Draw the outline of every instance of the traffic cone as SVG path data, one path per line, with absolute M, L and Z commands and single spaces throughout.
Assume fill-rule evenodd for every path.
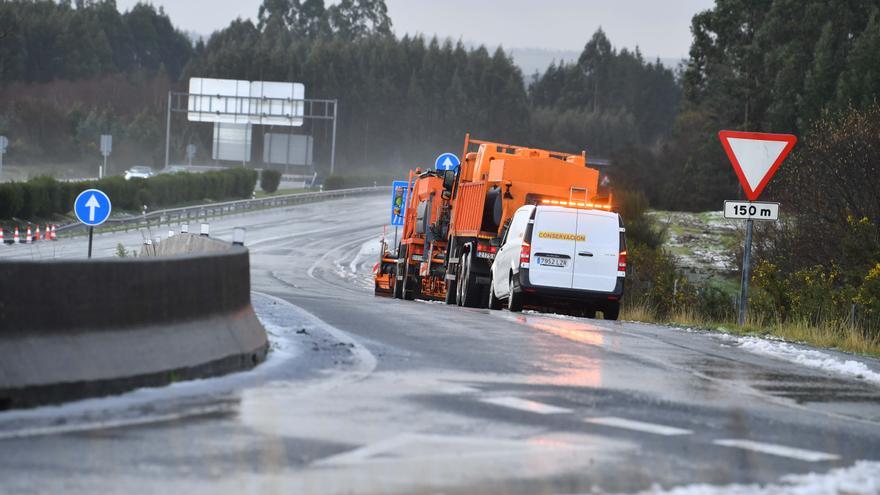
M 5 244 L 3 228 L 0 225 L 0 244 Z
M 33 235 L 32 230 L 30 226 L 27 227 L 25 243 L 30 245 L 33 241 Z
M 19 229 L 18 226 L 15 226 L 14 230 L 13 243 L 16 244 L 20 243 L 21 242 L 19 233 Z
M 41 233 L 39 225 L 36 226 L 34 241 L 40 241 L 41 239 Z
M 51 227 L 50 240 L 55 241 L 57 240 L 56 229 L 56 225 L 52 223 Z

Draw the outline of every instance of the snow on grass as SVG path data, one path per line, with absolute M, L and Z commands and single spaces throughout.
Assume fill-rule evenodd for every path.
M 823 474 L 811 473 L 785 476 L 777 483 L 765 485 L 752 484 L 748 485 L 737 484 L 722 486 L 699 484 L 678 487 L 666 490 L 658 486 L 642 493 L 646 495 L 829 495 L 836 494 L 859 495 L 875 495 L 880 493 L 880 463 L 871 461 L 858 461 L 853 466 L 835 469 Z
M 726 334 L 722 334 L 721 338 L 730 342 L 742 349 L 758 354 L 776 358 L 795 363 L 804 366 L 864 380 L 873 384 L 880 386 L 880 373 L 874 371 L 862 362 L 850 359 L 844 360 L 822 351 L 807 349 L 784 341 L 780 339 L 770 339 L 751 336 L 739 337 Z

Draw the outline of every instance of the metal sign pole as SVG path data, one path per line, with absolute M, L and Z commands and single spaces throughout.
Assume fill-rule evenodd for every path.
M 102 179 L 107 172 L 107 154 L 104 154 L 103 159 L 103 166 L 100 171 L 99 174 L 99 179 Z
M 170 144 L 171 122 L 172 100 L 172 93 L 170 90 L 168 93 L 167 115 L 166 118 L 166 129 L 165 152 L 165 168 L 167 169 L 169 165 L 170 159 Z
M 740 303 L 739 308 L 739 326 L 744 326 L 746 316 L 748 301 L 748 294 L 750 275 L 751 249 L 753 229 L 753 220 L 748 218 L 746 226 L 746 234 L 744 251 L 742 275 Z
M 93 234 L 94 227 L 89 227 L 89 231 L 88 252 L 88 258 L 91 259 L 92 257 Z
M 2 180 L 3 163 L 4 153 L 5 155 L 5 150 L 0 149 L 0 180 Z
M 396 226 L 395 225 L 394 242 L 393 246 L 396 251 L 397 248 L 398 228 L 397 226 Z
M 330 171 L 330 175 L 333 175 L 335 167 L 336 138 L 338 111 L 337 113 L 338 105 L 338 100 L 333 100 L 333 120 L 332 137 L 331 148 Z

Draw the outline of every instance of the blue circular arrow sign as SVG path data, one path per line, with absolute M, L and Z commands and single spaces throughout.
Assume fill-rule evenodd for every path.
M 110 215 L 112 207 L 109 197 L 102 191 L 95 189 L 88 189 L 79 194 L 75 201 L 74 208 L 74 212 L 79 220 L 84 224 L 90 226 L 97 226 L 105 222 Z
M 456 170 L 460 165 L 460 160 L 455 154 L 451 153 L 444 153 L 439 155 L 435 161 L 435 169 L 444 171 L 451 170 Z

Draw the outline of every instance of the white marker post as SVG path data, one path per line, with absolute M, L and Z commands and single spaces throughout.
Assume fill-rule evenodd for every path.
M 106 173 L 107 165 L 107 161 L 108 157 L 112 151 L 112 135 L 101 135 L 100 144 L 100 150 L 103 156 L 103 165 L 99 169 L 99 179 L 102 179 Z
M 751 253 L 754 220 L 774 220 L 778 218 L 778 203 L 754 203 L 794 146 L 798 139 L 794 135 L 760 133 L 733 131 L 719 131 L 719 137 L 723 147 L 738 177 L 746 196 L 750 202 L 732 201 L 725 201 L 725 217 L 746 219 L 746 228 L 738 322 L 740 326 L 744 326 L 747 310 L 750 275 Z
M 2 180 L 3 159 L 8 147 L 8 138 L 4 136 L 0 136 L 0 180 Z

